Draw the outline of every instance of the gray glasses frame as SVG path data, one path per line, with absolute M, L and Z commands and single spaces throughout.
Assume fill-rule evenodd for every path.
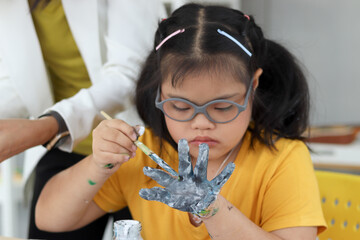
M 189 121 L 193 119 L 198 113 L 202 113 L 206 116 L 209 121 L 216 123 L 227 123 L 232 121 L 242 112 L 246 109 L 248 103 L 248 99 L 252 88 L 252 84 L 253 80 L 251 80 L 250 84 L 247 91 L 245 98 L 245 103 L 242 105 L 232 101 L 219 99 L 208 102 L 206 104 L 199 106 L 185 99 L 179 98 L 171 98 L 164 100 L 160 102 L 160 87 L 158 88 L 156 97 L 155 102 L 155 106 L 159 109 L 168 117 L 176 121 L 183 122 Z M 229 103 L 234 105 L 238 108 L 238 112 L 235 117 L 230 120 L 226 121 L 216 121 L 210 117 L 211 116 L 207 113 L 206 108 L 210 105 L 214 103 L 220 103 L 222 102 Z M 195 110 L 191 117 L 187 118 L 189 119 L 181 120 L 175 119 L 170 116 L 165 112 L 163 108 L 163 104 L 168 101 L 174 101 L 174 100 L 178 101 L 183 102 L 192 106 Z

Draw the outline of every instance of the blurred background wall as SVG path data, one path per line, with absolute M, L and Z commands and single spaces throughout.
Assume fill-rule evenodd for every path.
M 247 13 L 253 15 L 268 37 L 285 45 L 294 53 L 303 64 L 306 69 L 310 87 L 312 101 L 311 122 L 314 125 L 352 124 L 360 126 L 360 68 L 359 64 L 360 48 L 360 27 L 357 26 L 360 21 L 360 1 L 355 0 L 257 0 L 242 0 L 242 10 Z

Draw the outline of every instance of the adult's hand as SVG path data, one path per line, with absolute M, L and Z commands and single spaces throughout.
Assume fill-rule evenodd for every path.
M 58 125 L 54 117 L 48 116 L 50 117 L 44 117 L 40 119 L 35 120 L 23 119 L 0 119 L 0 162 L 1 162 L 32 147 L 43 144 L 50 140 L 51 138 L 55 136 L 58 130 Z

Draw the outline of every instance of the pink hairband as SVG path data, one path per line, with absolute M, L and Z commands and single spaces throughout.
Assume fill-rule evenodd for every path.
M 156 51 L 167 41 L 171 38 L 176 35 L 184 32 L 186 30 L 184 29 L 180 29 L 176 31 L 171 34 L 164 39 L 157 45 L 155 49 L 156 49 Z
M 250 19 L 250 17 L 248 15 L 244 14 L 244 18 L 245 16 L 249 21 Z

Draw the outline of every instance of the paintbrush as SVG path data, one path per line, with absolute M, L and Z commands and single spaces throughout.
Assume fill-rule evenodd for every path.
M 180 176 L 178 174 L 178 173 L 173 170 L 167 163 L 151 150 L 144 144 L 138 140 L 136 140 L 135 139 L 134 144 L 139 148 L 148 156 L 154 161 L 161 167 L 172 175 L 176 177 Z M 108 114 L 103 111 L 100 111 L 103 116 L 107 119 L 109 120 L 112 119 Z M 137 133 L 136 130 L 135 132 Z

